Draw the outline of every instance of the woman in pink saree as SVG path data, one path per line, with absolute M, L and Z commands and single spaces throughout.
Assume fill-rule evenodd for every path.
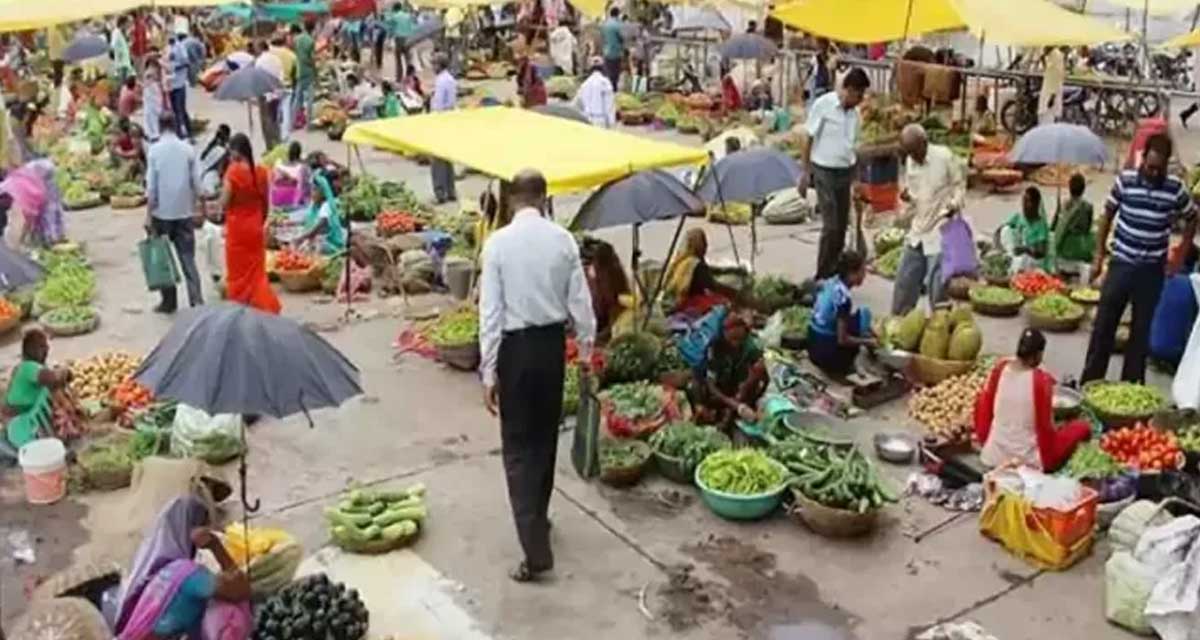
M 34 247 L 46 247 L 66 240 L 61 195 L 55 180 L 56 166 L 49 159 L 38 159 L 8 173 L 0 184 L 0 190 L 12 196 L 13 208 L 21 213 L 24 223 L 21 236 L 22 243 Z
M 192 640 L 246 640 L 252 632 L 252 621 L 248 603 L 251 594 L 249 581 L 228 554 L 218 539 L 206 526 L 209 521 L 208 511 L 197 497 L 187 496 L 172 500 L 159 516 L 149 537 L 143 542 L 134 559 L 128 579 L 122 586 L 119 598 L 120 606 L 115 627 L 118 640 L 175 640 L 186 637 Z M 201 548 L 211 551 L 221 566 L 221 573 L 215 574 L 194 561 L 195 552 Z

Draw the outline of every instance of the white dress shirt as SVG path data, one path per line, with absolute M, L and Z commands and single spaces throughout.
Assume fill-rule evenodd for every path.
M 549 325 L 571 320 L 581 352 L 586 353 L 594 339 L 596 322 L 577 244 L 569 232 L 533 208 L 518 210 L 508 225 L 491 234 L 483 247 L 479 302 L 480 318 L 481 372 L 485 386 L 496 384 L 496 370 L 499 347 L 504 332 Z
M 908 236 L 909 245 L 913 247 L 921 245 L 926 256 L 935 255 L 941 252 L 940 228 L 949 218 L 950 212 L 961 211 L 965 200 L 966 184 L 966 165 L 945 145 L 928 144 L 924 163 L 918 163 L 911 156 L 907 158 L 903 185 L 910 198 L 906 208 L 911 220 Z
M 816 166 L 829 169 L 841 169 L 853 167 L 856 162 L 856 147 L 858 140 L 860 125 L 857 109 L 844 109 L 838 92 L 832 91 L 816 99 L 810 106 L 806 124 L 806 128 L 810 141 L 810 160 Z
M 610 80 L 601 71 L 593 71 L 580 87 L 573 103 L 595 127 L 612 128 L 616 122 L 614 91 Z

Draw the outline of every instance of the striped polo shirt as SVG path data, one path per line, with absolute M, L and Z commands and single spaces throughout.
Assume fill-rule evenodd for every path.
M 1145 181 L 1137 170 L 1126 170 L 1119 175 L 1107 200 L 1107 206 L 1116 211 L 1113 238 L 1113 257 L 1119 261 L 1137 264 L 1164 262 L 1167 255 L 1172 223 L 1178 218 L 1187 218 L 1194 215 L 1192 198 L 1181 180 L 1173 175 L 1168 175 L 1161 185 L 1156 187 Z

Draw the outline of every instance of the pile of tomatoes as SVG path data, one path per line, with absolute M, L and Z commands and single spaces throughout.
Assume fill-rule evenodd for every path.
M 154 399 L 151 391 L 131 377 L 124 380 L 113 389 L 110 396 L 111 405 L 120 410 L 137 409 L 147 406 L 152 403 Z
M 1177 438 L 1174 433 L 1160 431 L 1140 423 L 1139 425 L 1118 429 L 1104 434 L 1100 440 L 1100 448 L 1122 464 L 1143 471 L 1157 471 L 1178 468 L 1181 464 L 1182 455 Z
M 315 263 L 311 257 L 290 249 L 285 249 L 278 252 L 275 258 L 275 269 L 280 272 L 298 272 L 311 270 Z
M 1046 293 L 1059 292 L 1065 288 L 1062 280 L 1054 276 L 1049 275 L 1041 271 L 1030 271 L 1020 273 L 1012 277 L 1010 287 L 1028 297 L 1036 297 Z
M 402 211 L 385 211 L 378 214 L 375 219 L 377 232 L 384 234 L 390 234 L 411 233 L 419 230 L 420 226 L 418 219 L 410 213 Z

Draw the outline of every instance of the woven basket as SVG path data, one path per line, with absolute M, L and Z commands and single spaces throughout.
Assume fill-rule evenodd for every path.
M 37 602 L 8 627 L 7 637 L 12 640 L 57 640 L 61 639 L 82 640 L 102 640 L 114 637 L 101 613 L 91 602 L 82 598 L 70 597 L 62 597 Z
M 70 203 L 64 202 L 63 207 L 65 210 L 72 211 L 77 211 L 90 209 L 98 207 L 104 204 L 104 199 L 97 195 L 95 198 L 87 200 Z
M 6 335 L 18 327 L 21 323 L 21 318 L 16 316 L 8 317 L 9 318 L 0 319 L 0 335 Z
M 999 277 L 990 275 L 983 278 L 989 285 L 1009 288 L 1011 283 L 1011 278 L 1008 276 Z
M 353 543 L 349 541 L 334 539 L 335 544 L 344 551 L 361 555 L 382 555 L 409 545 L 420 535 L 420 527 L 417 532 L 410 536 L 403 537 L 393 541 L 379 539 L 361 543 Z
M 42 324 L 49 334 L 56 337 L 66 337 L 82 335 L 95 331 L 98 327 L 101 319 L 97 313 L 89 320 L 79 322 L 56 324 L 42 320 Z
M 971 304 L 973 311 L 981 315 L 993 317 L 1013 317 L 1018 315 L 1024 303 L 1023 300 L 1007 305 L 993 304 L 972 300 Z
M 693 483 L 694 468 L 687 465 L 682 459 L 664 454 L 654 450 L 652 455 L 657 469 L 660 474 L 666 478 L 678 483 L 690 485 Z
M 115 195 L 110 197 L 109 202 L 111 208 L 115 210 L 130 209 L 134 209 L 143 206 L 146 202 L 146 198 L 144 195 L 134 196 L 125 196 Z
M 1027 313 L 1029 326 L 1047 332 L 1067 333 L 1076 331 L 1081 324 L 1086 314 L 1081 307 L 1081 312 L 1071 317 L 1059 318 L 1054 318 L 1038 314 L 1031 310 Z
M 788 512 L 793 518 L 819 535 L 834 538 L 845 538 L 859 536 L 869 533 L 877 526 L 879 510 L 871 510 L 864 513 L 828 507 L 809 498 L 797 489 L 791 489 L 793 503 Z
M 438 359 L 442 362 L 453 368 L 465 371 L 474 371 L 479 367 L 481 356 L 478 341 L 461 345 L 436 345 Z
M 278 275 L 280 284 L 284 290 L 294 293 L 304 293 L 320 290 L 323 271 L 323 267 L 315 265 L 307 271 L 279 271 Z
M 946 293 L 949 298 L 962 301 L 969 301 L 969 295 L 970 289 L 978 284 L 978 280 L 962 276 L 950 279 L 946 286 Z
M 914 376 L 922 383 L 928 385 L 935 385 L 951 377 L 964 374 L 970 371 L 974 367 L 975 361 L 956 361 L 931 358 L 918 354 L 914 354 L 911 361 L 911 370 Z
M 642 477 L 646 469 L 655 458 L 649 446 L 640 441 L 632 441 L 641 446 L 637 447 L 644 455 L 639 463 L 628 467 L 612 468 L 602 468 L 598 479 L 611 487 L 627 487 L 636 484 Z

